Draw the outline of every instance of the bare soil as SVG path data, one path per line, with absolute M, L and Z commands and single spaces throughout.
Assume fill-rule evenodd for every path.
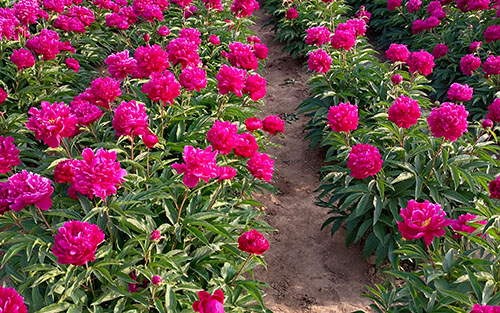
M 269 56 L 263 75 L 267 80 L 267 92 L 262 117 L 272 114 L 289 117 L 290 123 L 285 124 L 285 136 L 277 136 L 271 140 L 282 147 L 267 151 L 275 157 L 275 171 L 273 183 L 280 191 L 277 195 L 259 195 L 258 199 L 266 205 L 268 215 L 266 221 L 277 230 L 268 236 L 271 248 L 264 254 L 269 268 L 256 271 L 257 278 L 267 283 L 272 287 L 264 299 L 267 306 L 275 313 L 294 313 L 298 312 L 323 313 L 352 312 L 358 310 L 365 310 L 371 312 L 368 306 L 369 300 L 360 296 L 366 291 L 365 286 L 370 283 L 372 269 L 361 256 L 359 247 L 346 248 L 344 235 L 342 229 L 332 238 L 328 229 L 321 231 L 321 226 L 327 216 L 327 209 L 315 205 L 315 190 L 319 185 L 318 175 L 324 155 L 317 150 L 309 151 L 308 144 L 304 139 L 303 131 L 308 119 L 301 115 L 294 121 L 297 107 L 309 94 L 306 82 L 308 76 L 302 61 L 292 59 L 289 55 L 282 52 L 282 45 L 274 41 L 274 36 L 269 27 L 262 28 L 267 17 L 260 11 L 255 13 L 259 19 L 256 25 L 252 28 L 269 48 Z

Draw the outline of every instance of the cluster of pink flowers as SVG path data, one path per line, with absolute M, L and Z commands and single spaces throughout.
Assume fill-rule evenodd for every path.
M 317 26 L 319 27 L 314 27 L 306 30 L 307 35 L 305 41 L 307 44 L 320 46 L 330 41 L 331 32 L 330 31 L 327 27 Z
M 425 244 L 430 245 L 434 239 L 434 237 L 442 237 L 446 232 L 445 226 L 446 227 L 451 224 L 450 220 L 445 218 L 446 214 L 441 208 L 441 204 L 433 204 L 426 200 L 422 203 L 417 202 L 414 200 L 410 200 L 407 205 L 407 208 L 401 209 L 400 213 L 403 220 L 402 222 L 398 221 L 398 228 L 404 238 L 408 240 L 423 238 Z
M 34 52 L 43 56 L 43 60 L 51 60 L 55 58 L 60 52 L 59 45 L 60 47 L 59 35 L 54 31 L 46 29 L 43 29 L 39 35 L 31 37 L 26 43 L 26 47 L 34 51 Z
M 480 58 L 475 56 L 472 54 L 468 54 L 461 58 L 460 65 L 461 70 L 464 74 L 468 76 L 472 75 L 472 72 L 477 69 L 481 66 L 481 62 Z
M 433 17 L 435 17 L 440 20 L 442 20 L 446 17 L 446 13 L 444 10 L 440 1 L 435 0 L 430 2 L 427 8 L 427 12 Z
M 29 118 L 26 124 L 27 128 L 33 131 L 37 140 L 43 140 L 45 144 L 49 145 L 51 148 L 55 148 L 59 147 L 61 138 L 69 137 L 74 134 L 78 120 L 75 115 L 71 113 L 70 108 L 63 103 L 57 103 L 51 104 L 48 102 L 43 101 L 41 104 L 41 110 L 34 107 L 30 108 L 28 113 L 33 116 Z
M 394 62 L 401 62 L 406 63 L 410 56 L 410 53 L 406 45 L 400 44 L 393 44 L 395 43 L 391 44 L 388 50 L 386 50 L 385 54 L 387 58 Z
M 349 154 L 347 162 L 347 166 L 351 171 L 351 176 L 358 179 L 363 179 L 376 174 L 382 169 L 382 165 L 383 163 L 382 158 L 377 148 L 369 144 L 358 144 L 353 146 Z
M 236 147 L 238 140 L 237 126 L 228 121 L 222 122 L 216 120 L 213 126 L 207 133 L 207 139 L 212 145 L 214 149 L 224 155 L 226 155 L 230 153 L 234 147 Z
M 176 163 L 171 166 L 179 172 L 177 173 L 184 174 L 183 183 L 190 188 L 194 188 L 198 183 L 200 179 L 201 179 L 207 182 L 212 178 L 218 177 L 218 167 L 216 163 L 217 150 L 212 152 L 212 146 L 208 146 L 205 150 L 191 146 L 184 146 L 184 152 L 183 159 L 185 163 Z
M 407 8 L 409 13 L 413 13 L 419 10 L 422 4 L 422 1 L 420 0 L 411 0 L 407 2 Z
M 397 8 L 395 7 L 401 7 L 402 3 L 402 1 L 400 0 L 388 0 L 387 3 L 387 7 L 389 11 L 393 11 Z
M 144 136 L 149 134 L 149 126 L 148 117 L 146 113 L 146 109 L 144 104 L 136 102 L 135 100 L 132 100 L 128 102 L 123 101 L 114 111 L 115 114 L 112 123 L 114 129 L 117 137 L 122 136 L 128 136 L 132 138 L 135 136 Z
M 138 47 L 134 53 L 134 57 L 136 61 L 136 71 L 133 75 L 134 77 L 143 78 L 149 77 L 153 73 L 160 73 L 170 67 L 169 61 L 168 57 L 169 57 L 168 53 L 162 49 L 160 45 L 154 44 L 156 45 L 150 46 L 150 45 Z M 125 61 L 125 56 L 121 56 L 122 62 Z
M 468 101 L 472 99 L 473 92 L 473 88 L 468 86 L 469 85 L 465 84 L 453 83 L 448 91 L 448 98 L 453 101 L 454 100 L 461 102 Z
M 0 39 L 5 38 L 6 40 L 10 40 L 13 38 L 17 40 L 19 35 L 18 31 L 20 23 L 16 17 L 13 9 L 7 8 L 0 8 L 0 22 L 2 26 L 0 29 Z
M 500 40 L 500 25 L 491 25 L 486 29 L 484 33 L 485 41 L 488 43 Z
M 490 76 L 491 75 L 500 75 L 500 56 L 494 57 L 496 56 L 490 55 L 484 63 L 483 66 L 483 73 L 484 71 L 486 77 Z
M 10 204 L 10 209 L 17 212 L 29 205 L 33 204 L 41 210 L 48 210 L 52 205 L 51 196 L 54 190 L 49 179 L 33 173 L 23 170 L 22 172 L 10 176 L 8 180 L 8 191 L 7 200 Z
M 78 125 L 85 127 L 97 121 L 104 113 L 95 105 L 86 100 L 81 100 L 76 97 L 70 104 L 70 112 L 75 115 L 78 121 Z
M 273 166 L 275 162 L 265 153 L 255 152 L 251 159 L 249 159 L 247 163 L 247 167 L 250 172 L 255 178 L 269 182 L 271 181 L 273 174 L 274 170 Z
M 437 17 L 433 16 L 430 17 L 424 20 L 418 19 L 413 22 L 412 27 L 412 33 L 414 34 L 418 34 L 425 30 L 430 30 L 438 26 L 439 25 L 441 21 Z
M 500 306 L 493 306 L 485 305 L 475 304 L 472 309 L 470 313 L 496 313 L 500 312 Z
M 259 8 L 259 3 L 255 0 L 234 0 L 231 6 L 231 10 L 235 16 L 239 18 L 252 16 L 253 11 L 260 9 Z
M 119 12 L 120 8 L 124 7 L 128 5 L 128 1 L 124 0 L 92 0 L 94 1 L 92 3 L 96 6 L 101 9 L 110 10 L 114 12 Z
M 357 129 L 359 120 L 358 113 L 358 108 L 356 105 L 352 105 L 348 102 L 344 103 L 340 101 L 339 105 L 330 107 L 329 110 L 327 120 L 328 118 L 328 126 L 333 130 L 337 132 L 348 132 Z
M 246 69 L 251 69 L 255 70 L 258 66 L 258 62 L 257 58 L 254 54 L 252 45 L 248 44 L 244 44 L 240 42 L 234 42 L 228 45 L 230 51 L 227 55 L 228 59 L 232 66 L 239 67 Z
M 335 30 L 335 32 L 332 36 L 330 41 L 333 48 L 337 49 L 341 49 L 350 50 L 356 42 L 357 35 L 358 37 L 363 32 L 356 28 L 354 28 L 360 26 L 357 24 L 349 23 L 349 21 L 346 23 L 340 23 Z M 361 18 L 359 21 L 364 22 Z
M 121 79 L 125 78 L 129 75 L 131 75 L 135 73 L 137 69 L 137 61 L 133 58 L 129 57 L 129 51 L 125 49 L 125 51 L 112 54 L 106 58 L 105 62 L 108 66 L 108 71 L 111 77 L 117 79 Z
M 86 27 L 90 26 L 95 20 L 93 11 L 85 7 L 79 6 L 73 6 L 64 14 L 58 16 L 58 17 L 54 22 L 54 27 L 70 32 L 73 31 L 80 33 L 84 33 L 86 31 Z
M 137 15 L 134 11 L 132 7 L 128 6 L 124 6 L 117 11 L 119 12 L 115 12 L 105 17 L 106 25 L 111 28 L 115 27 L 120 30 L 124 30 L 129 28 L 130 26 L 138 21 Z M 111 3 L 111 1 L 102 1 L 104 2 Z
M 26 305 L 24 303 L 24 298 L 13 288 L 9 288 L 0 286 L 0 309 L 2 309 L 2 312 L 9 313 L 28 313 Z
M 429 126 L 434 137 L 443 137 L 450 141 L 454 141 L 460 137 L 463 133 L 467 131 L 468 124 L 467 120 L 468 112 L 463 105 L 458 105 L 444 101 L 441 106 L 433 109 L 430 115 L 427 119 Z
M 14 139 L 10 136 L 6 137 L 0 136 L 0 174 L 4 174 L 11 171 L 12 167 L 16 166 L 21 164 L 19 157 L 20 150 L 14 145 Z
M 224 299 L 224 294 L 222 290 L 218 289 L 211 295 L 205 291 L 199 291 L 197 295 L 199 299 L 193 303 L 192 308 L 194 312 L 205 313 L 224 313 L 224 309 L 223 305 Z
M 216 76 L 216 78 L 218 81 L 218 87 L 220 94 L 224 95 L 230 92 L 234 92 L 238 97 L 242 97 L 242 90 L 244 86 L 247 74 L 245 70 L 234 67 L 226 66 L 228 65 L 223 65 L 220 70 Z
M 427 76 L 432 73 L 432 71 L 435 65 L 433 56 L 427 52 L 423 50 L 419 52 L 412 52 L 408 60 L 409 72 L 412 73 L 417 72 L 422 75 Z
M 475 220 L 479 218 L 479 216 L 468 213 L 467 213 L 463 215 L 461 215 L 455 220 L 451 220 L 451 226 L 454 232 L 452 235 L 452 237 L 457 239 L 462 237 L 462 235 L 457 233 L 458 232 L 463 232 L 471 234 L 478 228 L 467 223 Z M 478 221 L 474 221 L 479 224 L 486 225 L 488 221 L 484 220 L 480 220 Z
M 207 83 L 206 73 L 203 69 L 196 67 L 188 67 L 183 69 L 181 74 L 179 76 L 179 81 L 182 86 L 188 91 L 193 90 L 201 91 L 201 89 L 205 88 Z
M 11 61 L 17 66 L 19 71 L 21 71 L 25 68 L 33 67 L 35 63 L 35 58 L 31 52 L 29 50 L 20 48 L 22 49 L 20 49 L 14 50 L 10 58 Z
M 444 56 L 449 52 L 449 48 L 444 44 L 438 44 L 434 47 L 433 51 L 432 56 L 433 54 L 434 59 L 438 59 Z
M 495 99 L 491 105 L 489 105 L 488 110 L 487 119 L 489 119 L 495 122 L 500 122 L 500 99 Z
M 143 85 L 142 90 L 143 93 L 147 94 L 150 99 L 154 101 L 159 101 L 166 105 L 166 103 L 170 103 L 172 105 L 175 98 L 180 95 L 180 88 L 181 86 L 177 80 L 176 81 L 175 75 L 168 71 L 165 71 L 163 74 L 158 72 L 153 73 L 149 82 Z
M 308 63 L 308 69 L 315 72 L 322 73 L 326 73 L 330 69 L 332 61 L 333 61 L 329 54 L 323 50 L 319 49 L 309 54 Z
M 83 265 L 90 261 L 95 261 L 95 253 L 99 244 L 104 241 L 105 236 L 101 229 L 96 225 L 91 224 L 74 220 L 66 222 L 63 226 L 59 228 L 59 232 L 54 237 L 53 253 L 57 258 L 58 264 L 71 264 L 77 266 Z
M 371 13 L 366 10 L 365 7 L 366 6 L 362 6 L 364 5 L 360 6 L 360 10 L 356 13 L 356 17 L 360 19 L 363 19 L 367 25 L 371 17 Z
M 238 249 L 247 253 L 261 255 L 269 249 L 269 243 L 261 233 L 254 229 L 249 231 L 248 231 L 241 235 L 238 239 Z
M 402 127 L 407 129 L 416 124 L 421 115 L 420 108 L 417 101 L 405 96 L 401 96 L 396 99 L 393 105 L 389 108 L 388 113 L 388 119 L 394 123 L 399 127 Z
M 164 18 L 163 13 L 169 6 L 169 0 L 134 0 L 132 6 L 133 10 L 136 15 L 141 16 L 148 21 L 152 22 L 156 19 L 162 22 Z

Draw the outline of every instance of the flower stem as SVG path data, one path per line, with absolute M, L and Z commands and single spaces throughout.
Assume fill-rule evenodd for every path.
M 95 293 L 93 287 L 91 276 L 91 274 L 89 274 L 88 279 L 90 289 L 92 293 L 93 297 L 95 297 Z M 85 264 L 87 272 L 89 272 L 88 262 L 85 263 Z
M 131 159 L 133 162 L 134 158 L 134 137 L 132 136 L 130 137 L 131 143 Z
M 436 266 L 433 260 L 432 255 L 430 250 L 429 245 L 426 245 L 427 250 L 429 257 L 430 262 L 434 270 L 436 270 Z
M 147 179 L 149 179 L 150 178 L 149 167 L 150 150 L 148 147 L 147 154 Z
M 21 223 L 21 222 L 15 215 L 12 211 L 9 211 L 9 212 L 14 219 L 16 223 L 25 234 L 29 233 L 27 231 Z
M 350 147 L 349 136 L 349 132 L 345 132 L 345 136 L 346 146 L 349 147 Z
M 47 228 L 48 231 L 49 229 L 50 231 L 51 227 L 45 218 L 41 210 L 39 209 L 41 208 L 36 207 L 37 210 L 43 221 Z
M 211 209 L 215 202 L 219 192 L 220 192 L 221 186 L 222 188 L 223 181 L 220 181 L 219 185 L 209 205 L 207 209 L 207 211 Z
M 187 190 L 185 191 L 183 199 L 181 203 L 180 207 L 178 207 L 178 214 L 176 224 L 178 224 L 180 220 L 182 209 L 186 200 L 188 196 L 189 189 L 185 189 Z
M 249 254 L 249 255 L 246 259 L 241 267 L 235 276 L 230 283 L 230 286 L 232 286 L 243 270 L 244 268 L 251 259 L 253 256 L 253 254 Z
M 71 158 L 72 160 L 72 156 L 68 147 L 64 139 L 61 140 L 61 141 L 66 152 L 70 160 Z

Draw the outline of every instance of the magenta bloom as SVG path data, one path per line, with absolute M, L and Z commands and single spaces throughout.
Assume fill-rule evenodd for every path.
M 9 8 L 0 8 L 0 19 L 2 22 L 2 26 L 0 29 L 0 39 L 1 41 L 4 37 L 7 41 L 8 40 L 12 39 L 13 37 L 18 38 L 18 36 L 16 30 L 20 25 L 20 21 L 16 18 L 14 10 Z
M 104 198 L 110 195 L 116 194 L 117 190 L 125 180 L 124 178 L 127 174 L 126 170 L 120 168 L 120 162 L 116 161 L 117 156 L 115 151 L 109 151 L 101 148 L 95 153 L 89 148 L 85 148 L 82 153 L 83 160 L 77 162 L 74 167 L 75 174 L 75 178 L 73 186 L 80 194 L 88 196 L 91 200 L 94 196 Z
M 356 13 L 356 17 L 357 17 L 364 20 L 367 24 L 368 23 L 371 17 L 371 13 L 366 10 L 365 7 L 366 6 L 361 5 L 360 8 L 359 12 Z
M 54 170 L 54 181 L 57 183 L 68 183 L 72 184 L 74 181 L 74 167 L 76 164 L 77 166 L 79 161 L 66 159 L 62 161 L 57 164 Z
M 319 27 L 314 27 L 306 30 L 307 36 L 305 40 L 306 43 L 310 45 L 315 45 L 320 46 L 330 41 L 331 34 L 330 30 L 326 27 L 318 26 Z
M 418 11 L 422 4 L 422 1 L 420 0 L 411 0 L 407 2 L 407 8 L 409 13 L 412 13 Z
M 161 26 L 158 30 L 158 34 L 163 37 L 166 36 L 168 36 L 170 33 L 170 29 L 166 26 Z
M 78 121 L 75 115 L 71 114 L 69 107 L 62 103 L 54 102 L 54 105 L 44 101 L 41 104 L 42 110 L 32 107 L 28 112 L 31 116 L 26 124 L 27 128 L 33 131 L 37 140 L 43 140 L 45 144 L 49 145 L 51 148 L 55 148 L 59 147 L 61 138 L 70 137 L 74 132 Z
M 500 56 L 496 57 L 492 55 L 490 55 L 484 63 L 483 66 L 483 73 L 484 71 L 486 77 L 490 76 L 491 75 L 500 75 Z
M 490 198 L 493 199 L 500 199 L 500 176 L 494 180 L 490 181 L 489 186 Z
M 347 20 L 346 24 L 350 26 L 354 29 L 356 36 L 365 36 L 366 30 L 366 22 L 362 19 L 349 19 L 351 20 Z
M 0 286 L 0 308 L 2 312 L 9 313 L 28 313 L 23 297 L 13 288 L 7 288 Z
M 383 161 L 379 152 L 377 148 L 368 144 L 358 144 L 353 146 L 349 155 L 347 163 L 348 168 L 351 170 L 351 176 L 358 179 L 363 179 L 367 177 L 372 176 L 379 172 L 381 170 Z
M 401 62 L 406 63 L 410 56 L 410 53 L 406 45 L 400 44 L 393 44 L 395 43 L 391 44 L 389 48 L 385 53 L 387 58 L 393 61 L 394 62 Z
M 426 76 L 432 73 L 432 70 L 435 65 L 433 56 L 427 52 L 423 50 L 419 52 L 412 52 L 408 60 L 409 72 L 412 73 L 417 72 L 422 75 Z
M 254 136 L 249 133 L 244 133 L 240 134 L 238 138 L 238 141 L 234 149 L 234 153 L 236 156 L 240 156 L 246 158 L 251 158 L 257 151 L 259 147 L 256 140 Z
M 473 307 L 471 312 L 469 313 L 495 313 L 500 312 L 500 306 L 495 306 L 483 305 L 475 304 Z
M 246 119 L 245 124 L 247 131 L 252 132 L 259 129 L 263 127 L 263 125 L 262 120 L 256 117 L 253 117 Z
M 217 150 L 212 152 L 212 146 L 209 146 L 204 150 L 190 146 L 184 146 L 184 152 L 183 159 L 185 162 L 184 164 L 178 163 L 173 164 L 172 167 L 177 170 L 177 172 L 184 175 L 183 182 L 188 188 L 195 188 L 201 178 L 203 180 L 207 183 L 210 179 L 218 176 L 218 167 L 216 163 Z
M 125 51 L 112 54 L 106 58 L 105 62 L 108 66 L 108 71 L 111 77 L 117 79 L 122 79 L 130 75 L 131 75 L 137 71 L 137 61 L 133 58 L 129 57 L 129 51 L 125 49 Z
M 244 86 L 242 92 L 250 95 L 250 97 L 253 101 L 257 101 L 265 96 L 266 92 L 266 83 L 267 85 L 266 79 L 262 77 L 257 74 L 253 75 L 248 75 L 245 81 Z
M 3 215 L 10 210 L 10 207 L 11 203 L 8 199 L 9 182 L 0 182 L 0 216 Z
M 120 88 L 120 81 L 107 77 L 103 78 L 98 78 L 91 82 L 91 87 L 87 91 L 93 98 L 93 104 L 101 107 L 105 109 L 109 109 L 111 103 L 121 96 L 122 92 Z
M 481 123 L 482 127 L 485 129 L 489 129 L 493 127 L 493 125 L 494 125 L 492 120 L 490 119 L 483 119 Z
M 216 76 L 216 78 L 218 81 L 218 87 L 220 94 L 224 95 L 230 92 L 234 92 L 238 97 L 242 97 L 242 89 L 243 89 L 247 74 L 245 70 L 234 67 L 230 67 L 226 65 L 223 65 L 220 70 Z
M 188 38 L 178 38 L 169 42 L 166 48 L 168 55 L 168 59 L 174 66 L 180 63 L 182 68 L 191 67 L 199 67 L 201 61 L 198 52 L 198 45 L 193 41 Z
M 458 219 L 456 220 L 451 220 L 451 226 L 454 232 L 461 232 L 472 233 L 477 229 L 475 226 L 469 225 L 467 223 L 478 218 L 479 216 L 468 213 L 466 214 L 460 215 Z M 457 239 L 462 237 L 462 235 L 457 233 L 453 233 L 452 237 Z M 486 225 L 488 221 L 484 220 L 480 220 L 475 222 L 483 225 Z
M 148 97 L 153 101 L 161 101 L 165 106 L 167 102 L 172 105 L 175 98 L 180 95 L 180 89 L 181 85 L 179 83 L 176 79 L 174 74 L 173 74 L 167 70 L 163 73 L 155 72 L 151 74 L 151 80 L 147 83 L 142 86 L 142 92 L 148 94 Z
M 308 69 L 315 72 L 320 73 L 326 73 L 330 69 L 332 61 L 332 59 L 328 53 L 321 49 L 319 49 L 309 54 L 308 63 Z
M 467 76 L 468 76 L 472 75 L 472 71 L 476 70 L 477 69 L 481 66 L 481 61 L 479 57 L 476 57 L 472 54 L 468 54 L 461 58 L 460 65 L 461 71 Z
M 1 88 L 0 89 L 0 104 L 1 104 L 6 100 L 7 96 L 7 95 L 6 91 Z
M 191 68 L 193 67 L 186 67 L 179 76 L 179 81 L 182 86 L 187 90 L 194 90 L 201 91 L 201 89 L 205 88 L 207 83 L 206 72 L 202 69 L 197 67 Z
M 417 202 L 414 200 L 410 200 L 407 205 L 406 209 L 401 209 L 400 213 L 404 221 L 398 222 L 398 228 L 404 238 L 408 240 L 423 238 L 425 244 L 430 245 L 434 239 L 434 237 L 442 237 L 446 232 L 445 227 L 450 225 L 451 221 L 445 218 L 446 214 L 441 208 L 441 204 L 433 204 L 426 200 L 422 203 Z
M 134 77 L 143 78 L 149 77 L 153 73 L 160 73 L 170 67 L 168 57 L 168 53 L 162 49 L 159 45 L 156 44 L 152 46 L 142 46 L 137 48 L 134 54 L 134 59 L 135 57 L 137 68 Z
M 473 88 L 468 86 L 469 85 L 465 84 L 453 83 L 448 91 L 448 98 L 453 101 L 454 100 L 459 101 L 457 102 L 462 102 L 471 100 L 473 93 Z
M 452 142 L 459 138 L 463 133 L 467 131 L 468 124 L 467 120 L 468 112 L 463 105 L 458 105 L 444 101 L 439 108 L 434 108 L 427 120 L 434 137 L 443 137 Z
M 298 13 L 296 9 L 294 8 L 296 7 L 293 7 L 289 8 L 286 12 L 286 19 L 291 20 L 298 18 Z
M 248 44 L 244 44 L 240 42 L 234 42 L 229 44 L 229 48 L 228 59 L 232 66 L 239 67 L 245 69 L 257 69 L 258 65 L 258 61 L 252 50 L 253 50 L 252 45 Z
M 162 278 L 160 276 L 156 275 L 154 275 L 151 280 L 151 283 L 155 286 L 160 286 L 162 282 Z
M 103 114 L 103 113 L 97 106 L 90 103 L 89 101 L 75 99 L 70 104 L 70 112 L 75 115 L 78 121 L 78 124 L 84 126 L 88 126 L 93 123 L 97 121 Z
M 338 106 L 331 106 L 328 113 L 328 126 L 333 130 L 337 132 L 342 132 L 340 131 L 348 132 L 357 128 L 359 119 L 358 116 L 358 108 L 356 105 L 352 105 L 348 102 L 344 103 L 340 102 Z
M 279 132 L 284 133 L 284 121 L 278 117 L 274 115 L 271 115 L 266 117 L 263 121 L 263 130 L 267 132 L 272 135 L 274 135 Z
M 219 177 L 218 180 L 220 182 L 224 180 L 229 180 L 233 179 L 236 176 L 237 170 L 229 166 L 225 166 L 227 167 L 219 167 L 218 174 Z
M 472 52 L 476 51 L 478 49 L 482 46 L 482 42 L 480 41 L 475 41 L 471 43 L 469 47 L 469 51 Z
M 218 36 L 214 35 L 210 35 L 209 37 L 209 41 L 214 45 L 220 45 L 220 38 Z
M 204 313 L 224 313 L 224 309 L 223 305 L 224 299 L 224 294 L 222 290 L 218 289 L 211 295 L 205 291 L 199 291 L 198 296 L 199 300 L 193 303 L 192 307 L 195 312 Z
M 19 71 L 21 71 L 25 68 L 32 67 L 35 63 L 35 59 L 33 55 L 29 50 L 23 49 L 16 49 L 18 50 L 14 50 L 10 58 L 11 61 L 17 66 Z
M 394 11 L 396 7 L 400 7 L 402 5 L 402 1 L 400 0 L 387 0 L 387 7 L 389 11 Z
M 216 120 L 213 126 L 207 133 L 207 139 L 212 145 L 214 149 L 224 155 L 229 154 L 238 142 L 237 126 L 228 121 L 222 122 Z
M 233 13 L 237 18 L 247 17 L 251 16 L 254 10 L 258 10 L 259 8 L 259 3 L 255 0 L 234 0 L 230 8 Z
M 273 174 L 274 170 L 273 166 L 274 164 L 274 160 L 270 159 L 268 155 L 264 153 L 255 152 L 251 159 L 247 163 L 247 167 L 250 172 L 255 178 L 269 182 L 271 181 Z
M 152 148 L 159 142 L 158 138 L 155 134 L 151 133 L 148 133 L 148 134 L 141 136 L 142 140 L 146 146 L 148 148 Z
M 155 231 L 151 232 L 150 237 L 150 241 L 152 241 L 159 242 L 161 238 L 161 232 L 158 230 L 153 230 Z
M 354 45 L 356 41 L 356 31 L 352 26 L 345 23 L 340 23 L 337 27 L 334 34 L 331 38 L 331 44 L 334 49 L 341 49 L 350 50 Z
M 250 230 L 241 235 L 238 239 L 238 249 L 239 249 L 250 254 L 255 254 L 259 255 L 265 253 L 269 248 L 269 243 L 261 233 L 256 230 Z
M 438 44 L 434 47 L 433 51 L 432 56 L 433 54 L 434 59 L 436 59 L 440 58 L 444 56 L 449 52 L 449 48 L 444 44 Z
M 60 51 L 59 48 L 59 35 L 54 31 L 46 29 L 43 29 L 39 35 L 31 37 L 30 39 L 26 41 L 26 47 L 34 51 L 34 52 L 43 56 L 43 60 L 53 60 Z
M 495 99 L 491 105 L 489 105 L 488 110 L 487 119 L 489 119 L 495 122 L 500 122 L 500 99 Z
M 0 174 L 4 174 L 10 171 L 13 166 L 16 166 L 21 164 L 19 157 L 20 152 L 14 144 L 14 139 L 10 136 L 6 137 L 0 136 Z
M 58 258 L 57 260 L 59 264 L 71 264 L 77 266 L 82 265 L 90 261 L 95 261 L 95 253 L 99 244 L 104 241 L 105 236 L 101 229 L 96 225 L 91 224 L 84 222 L 74 220 L 65 223 L 63 227 L 59 228 L 59 232 L 54 237 L 55 240 L 53 248 L 53 254 Z
M 137 103 L 135 100 L 132 100 L 128 102 L 123 101 L 114 111 L 115 114 L 113 120 L 112 124 L 115 131 L 117 137 L 122 136 L 128 136 L 133 137 L 137 135 L 141 136 L 149 133 L 148 117 L 146 113 L 145 105 L 141 103 Z
M 392 76 L 391 75 L 391 80 L 393 84 L 398 85 L 403 81 L 403 77 L 401 75 L 397 74 L 396 74 Z
M 491 25 L 486 29 L 484 33 L 485 41 L 488 43 L 495 41 L 500 40 L 500 25 Z
M 8 181 L 9 183 L 9 191 L 7 200 L 11 203 L 10 207 L 13 211 L 18 212 L 27 206 L 33 204 L 41 210 L 49 210 L 52 204 L 51 196 L 54 190 L 49 179 L 23 170 L 22 172 L 9 177 Z
M 71 69 L 75 72 L 78 72 L 80 67 L 79 63 L 76 59 L 72 58 L 67 58 L 65 61 L 65 62 L 69 69 Z
M 408 129 L 409 128 L 417 123 L 418 119 L 421 115 L 420 108 L 417 101 L 412 99 L 405 96 L 401 96 L 396 99 L 393 105 L 389 108 L 388 113 L 388 119 L 400 127 Z

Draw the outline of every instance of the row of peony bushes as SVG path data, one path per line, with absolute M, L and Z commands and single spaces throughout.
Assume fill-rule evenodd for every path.
M 12 313 L 33 312 L 194 312 L 219 313 L 226 311 L 265 312 L 262 296 L 265 284 L 253 279 L 252 268 L 265 263 L 261 255 L 270 247 L 262 233 L 271 228 L 259 218 L 265 212 L 261 204 L 252 198 L 252 191 L 272 190 L 273 160 L 265 152 L 269 136 L 284 132 L 284 122 L 274 115 L 261 120 L 255 116 L 266 92 L 266 80 L 257 73 L 261 62 L 267 58 L 267 47 L 248 29 L 253 11 L 260 6 L 253 0 L 220 1 L 112 0 L 20 0 L 0 8 L 0 279 L 0 311 Z
M 299 110 L 311 118 L 306 130 L 312 146 L 319 145 L 327 148 L 319 194 L 319 205 L 330 208 L 329 217 L 324 224 L 333 233 L 345 226 L 346 243 L 362 242 L 364 258 L 374 254 L 376 265 L 386 264 L 388 277 L 385 283 L 369 288 L 374 310 L 380 312 L 488 312 L 500 309 L 500 295 L 496 287 L 500 278 L 498 251 L 498 218 L 499 178 L 500 164 L 496 156 L 499 151 L 496 134 L 500 99 L 492 100 L 482 121 L 475 121 L 463 103 L 471 99 L 476 90 L 464 84 L 452 81 L 447 87 L 448 102 L 433 102 L 429 96 L 433 89 L 429 79 L 436 68 L 433 55 L 423 49 L 413 50 L 402 44 L 393 44 L 386 50 L 387 62 L 381 62 L 365 38 L 371 12 L 362 9 L 356 13 L 356 18 L 346 18 L 341 15 L 346 9 L 343 3 L 326 1 L 311 1 L 307 3 L 285 3 L 273 12 L 275 17 L 285 12 L 277 25 L 309 25 L 302 35 L 310 77 L 311 97 L 300 105 Z M 311 17 L 311 10 L 320 6 L 315 23 L 302 21 Z

